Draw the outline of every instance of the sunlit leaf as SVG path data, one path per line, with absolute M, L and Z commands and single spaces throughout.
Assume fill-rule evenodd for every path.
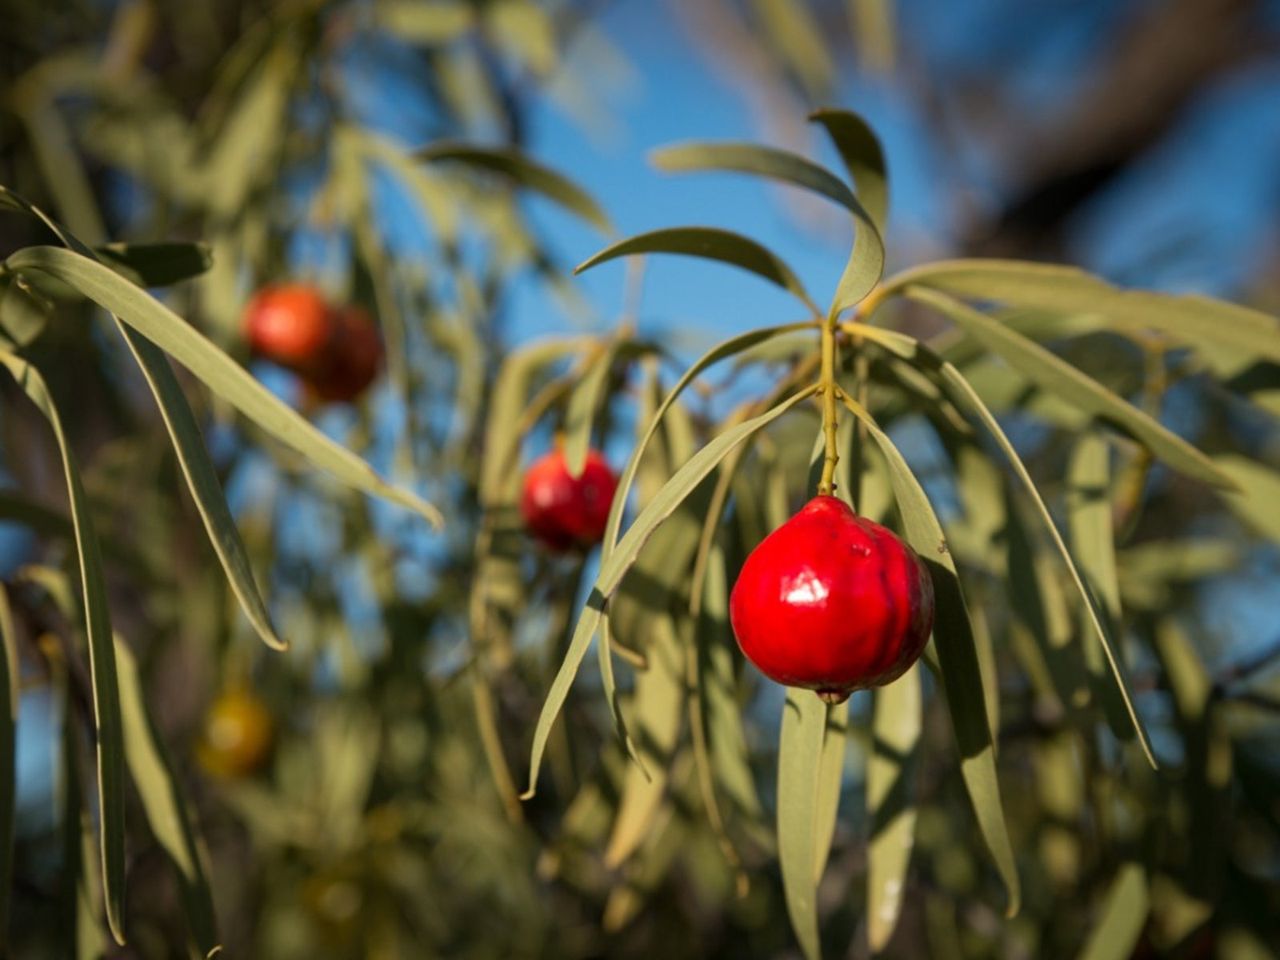
M 377 23 L 408 43 L 432 46 L 447 43 L 465 35 L 475 24 L 474 10 L 469 4 L 455 0 L 436 0 L 426 3 L 415 0 L 379 0 L 373 7 Z
M 859 199 L 882 236 L 887 226 L 888 214 L 888 190 L 885 160 L 879 140 L 868 124 L 858 115 L 849 111 L 826 108 L 812 113 L 810 119 L 821 124 L 826 130 L 851 176 Z
M 134 657 L 126 644 L 116 637 L 115 648 L 119 676 L 125 752 L 131 776 L 136 787 L 153 834 L 169 856 L 178 872 L 181 891 L 192 935 L 202 955 L 207 955 L 218 946 L 213 902 L 204 860 L 204 854 L 192 826 L 180 785 L 147 710 L 144 693 Z
M 886 459 L 906 539 L 928 567 L 934 587 L 936 609 L 933 642 L 941 668 L 940 673 L 961 759 L 961 772 L 985 842 L 992 855 L 1008 894 L 1007 914 L 1016 914 L 1021 903 L 1020 884 L 1003 811 L 996 770 L 993 734 L 989 727 L 982 675 L 961 586 L 940 524 L 925 492 L 895 445 L 861 406 L 845 396 L 846 406 L 866 427 Z
M 6 367 L 22 389 L 51 424 L 62 460 L 75 531 L 89 649 L 95 725 L 97 731 L 99 830 L 100 853 L 108 923 L 115 941 L 123 945 L 123 908 L 125 869 L 124 846 L 124 747 L 116 666 L 101 555 L 77 465 L 57 408 L 40 373 L 22 358 L 0 349 L 0 363 Z
M 914 666 L 898 680 L 873 692 L 872 751 L 867 761 L 866 798 L 869 833 L 867 849 L 866 916 L 868 943 L 873 954 L 882 950 L 892 936 L 900 916 L 914 841 L 916 819 L 915 776 L 922 725 L 922 699 L 919 666 Z
M 251 565 L 194 416 L 167 359 L 157 347 L 140 334 L 117 321 L 117 325 L 139 365 L 160 409 L 180 466 L 214 549 L 245 615 L 263 642 L 275 649 L 284 649 L 288 646 L 277 634 L 254 577 Z
M 722 229 L 709 227 L 678 227 L 655 230 L 622 240 L 597 253 L 576 267 L 574 273 L 581 273 L 599 264 L 625 256 L 656 253 L 685 255 L 714 260 L 732 265 L 753 273 L 792 293 L 814 314 L 819 312 L 814 302 L 790 267 L 767 248 L 745 236 Z
M 31 247 L 14 254 L 7 262 L 12 270 L 46 273 L 69 284 L 153 342 L 201 379 L 209 388 L 267 431 L 348 485 L 412 509 L 439 527 L 443 521 L 437 509 L 413 493 L 385 481 L 355 454 L 330 439 L 267 390 L 245 370 L 171 310 L 106 267 L 72 251 L 51 247 Z
M 1079 408 L 1118 426 L 1171 466 L 1187 475 L 1211 484 L 1230 487 L 1232 483 L 1207 456 L 1139 409 L 1111 392 L 1096 381 L 1045 348 L 962 303 L 928 289 L 909 287 L 906 295 L 936 308 L 1041 388 L 1059 394 Z
M 781 0 L 752 0 L 752 5 L 760 22 L 760 32 L 777 50 L 789 70 L 800 79 L 810 97 L 816 99 L 826 96 L 831 90 L 835 79 L 835 69 L 822 27 L 807 4 Z
M 669 772 L 684 712 L 685 678 L 685 658 L 671 617 L 664 613 L 650 617 L 650 643 L 647 649 L 648 669 L 637 671 L 631 713 L 642 764 L 630 764 L 624 775 L 621 798 L 613 830 L 604 853 L 605 864 L 613 869 L 627 860 L 650 832 L 667 788 Z
M 828 706 L 809 690 L 789 689 L 783 709 L 778 753 L 777 805 L 779 859 L 788 914 L 794 931 L 806 960 L 817 960 L 821 957 L 816 898 L 815 838 L 818 827 L 818 791 Z
M 1214 463 L 1235 482 L 1240 491 L 1225 494 L 1227 505 L 1243 520 L 1260 533 L 1273 540 L 1280 541 L 1280 511 L 1275 507 L 1280 501 L 1280 472 L 1244 456 L 1232 452 L 1214 456 Z
M 1120 868 L 1107 892 L 1100 917 L 1079 955 L 1077 960 L 1123 960 L 1130 956 L 1146 921 L 1149 910 L 1148 884 L 1145 871 L 1139 864 L 1127 863 Z
M 607 234 L 612 232 L 612 226 L 606 213 L 590 195 L 562 174 L 534 161 L 517 150 L 441 141 L 415 152 L 418 158 L 428 162 L 454 161 L 502 175 L 515 184 L 544 196 L 585 220 Z
M 942 261 L 903 271 L 885 281 L 886 291 L 917 285 L 971 299 L 1071 313 L 1099 314 L 1108 318 L 1120 331 L 1157 330 L 1198 349 L 1211 351 L 1224 346 L 1238 352 L 1241 358 L 1280 360 L 1280 321 L 1256 310 L 1199 296 L 1178 296 L 1117 288 L 1078 268 L 1018 261 L 975 259 Z

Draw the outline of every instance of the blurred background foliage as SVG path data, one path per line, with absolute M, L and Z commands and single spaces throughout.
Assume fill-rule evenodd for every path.
M 718 665 L 750 765 L 720 770 L 723 811 L 709 820 L 685 713 L 683 580 L 711 489 L 695 494 L 646 551 L 613 610 L 622 687 L 652 780 L 637 788 L 590 663 L 552 734 L 538 797 L 515 803 L 533 726 L 594 564 L 540 553 L 504 512 L 520 469 L 573 414 L 574 387 L 597 370 L 595 438 L 619 461 L 675 376 L 656 344 L 685 359 L 726 334 L 800 318 L 781 294 L 713 267 L 663 262 L 570 280 L 568 268 L 613 236 L 691 220 L 733 223 L 783 250 L 804 275 L 836 280 L 847 230 L 806 199 L 731 180 L 661 181 L 643 165 L 643 149 L 681 137 L 759 139 L 826 158 L 805 108 L 836 102 L 866 114 L 886 143 L 892 189 L 891 265 L 956 254 L 1074 261 L 1120 283 L 1225 296 L 1273 312 L 1280 303 L 1280 4 L 1258 0 L 1025 4 L 1010 0 L 688 0 L 380 0 L 261 2 L 230 0 L 0 1 L 0 182 L 54 215 L 86 243 L 202 241 L 211 269 L 160 294 L 168 304 L 339 441 L 445 512 L 442 534 L 400 508 L 341 490 L 215 396 L 187 389 L 287 653 L 262 648 L 217 567 L 165 433 L 130 358 L 82 299 L 55 297 L 44 332 L 26 351 L 58 400 L 100 535 L 121 658 L 129 762 L 170 768 L 199 840 L 185 846 L 146 797 L 128 794 L 126 948 L 110 945 L 94 880 L 92 710 L 58 453 L 44 420 L 11 383 L 3 386 L 2 550 L 17 687 L 16 826 L 7 936 L 12 956 L 174 956 L 219 941 L 229 957 L 773 957 L 795 955 L 771 837 L 778 693 L 732 662 Z M 916 797 L 916 849 L 888 955 L 910 957 L 1271 957 L 1280 938 L 1280 770 L 1277 766 L 1280 382 L 1274 362 L 1206 366 L 1098 330 L 1045 324 L 1038 337 L 1207 451 L 1253 496 L 1223 499 L 1126 449 L 1109 484 L 1118 594 L 1110 597 L 1160 771 L 1098 723 L 1101 709 L 1052 654 L 1083 628 L 989 461 L 942 439 L 937 409 L 876 388 L 900 372 L 874 369 L 872 403 L 946 521 L 974 614 L 1024 905 L 1011 920 L 964 795 L 946 713 L 929 682 Z M 377 316 L 387 350 L 385 376 L 357 405 L 316 405 L 284 370 L 250 359 L 239 332 L 243 307 L 258 286 L 300 278 Z M 996 411 L 1067 530 L 1087 538 L 1099 516 L 1068 495 L 1089 472 L 1082 418 L 910 306 L 895 322 L 948 348 Z M 763 435 L 736 473 L 709 583 L 729 581 L 746 550 L 806 496 L 816 418 L 798 417 Z M 830 955 L 868 955 L 867 786 L 871 700 L 853 698 L 841 810 L 818 900 Z M 737 370 L 682 403 L 640 471 L 641 502 L 750 395 L 792 371 L 795 351 L 774 346 L 759 371 Z M 228 698 L 268 749 L 209 763 L 209 704 Z M 197 850 L 214 896 L 216 940 L 198 901 L 171 863 L 176 849 Z M 38 221 L 3 212 L 0 251 L 53 241 Z M 575 178 L 611 215 L 543 168 L 513 162 L 511 149 Z

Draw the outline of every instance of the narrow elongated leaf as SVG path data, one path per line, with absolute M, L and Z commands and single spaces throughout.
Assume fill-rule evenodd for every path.
M 822 700 L 807 690 L 789 689 L 783 710 L 778 752 L 777 807 L 779 859 L 788 915 L 806 960 L 821 960 L 816 899 L 815 837 L 818 827 L 818 789 L 828 708 Z
M 611 223 L 604 211 L 587 192 L 560 173 L 536 162 L 517 150 L 441 141 L 417 151 L 415 156 L 427 162 L 454 161 L 503 175 L 517 185 L 543 195 L 608 234 L 614 232 Z
M 1178 296 L 1116 288 L 1095 276 L 1073 267 L 1004 260 L 977 259 L 942 261 L 906 270 L 885 281 L 887 291 L 917 285 L 968 298 L 1070 313 L 1101 314 L 1123 330 L 1156 329 L 1203 351 L 1227 347 L 1248 358 L 1265 357 L 1280 362 L 1280 321 L 1259 311 L 1199 296 Z
M 1131 955 L 1146 921 L 1150 906 L 1146 871 L 1137 863 L 1128 863 L 1120 868 L 1107 893 L 1101 916 L 1091 933 L 1079 956 L 1079 960 L 1123 960 Z
M 752 6 L 760 22 L 760 35 L 772 45 L 792 73 L 800 79 L 810 98 L 819 99 L 829 94 L 834 83 L 836 73 L 822 25 L 808 5 L 787 0 L 753 0 Z
M 73 251 L 52 247 L 31 247 L 18 252 L 7 261 L 11 270 L 41 272 L 68 283 L 175 358 L 217 394 L 272 435 L 348 485 L 416 511 L 437 527 L 443 524 L 438 510 L 413 493 L 388 483 L 355 454 L 330 439 L 263 387 L 245 370 L 171 310 L 106 267 Z
M 605 866 L 616 868 L 629 858 L 651 831 L 667 789 L 669 774 L 684 711 L 685 679 L 685 656 L 669 614 L 662 613 L 649 617 L 651 642 L 648 651 L 648 668 L 637 672 L 633 700 L 633 723 L 638 732 L 641 763 L 629 765 L 624 775 L 621 799 L 613 829 L 604 853 Z
M 117 637 L 115 647 L 119 676 L 125 750 L 129 771 L 136 787 L 153 834 L 169 856 L 179 873 L 179 883 L 193 938 L 202 955 L 206 956 L 218 946 L 213 901 L 203 858 L 178 781 L 148 713 L 136 662 L 128 646 Z
M 45 329 L 52 305 L 46 302 L 18 278 L 6 275 L 0 277 L 0 333 L 18 347 L 25 347 L 35 340 Z
M 40 373 L 22 358 L 0 350 L 0 361 L 50 423 L 62 458 L 76 540 L 89 649 L 95 725 L 97 733 L 99 828 L 100 851 L 108 924 L 117 943 L 123 944 L 124 852 L 124 749 L 117 674 L 101 555 L 78 469 L 56 406 Z
M 462 37 L 472 29 L 475 23 L 474 10 L 469 4 L 455 0 L 437 0 L 431 3 L 423 3 L 418 0 L 380 0 L 373 8 L 377 23 L 391 33 L 408 43 L 434 46 L 444 44 Z
M 587 603 L 577 622 L 564 659 L 548 693 L 535 728 L 531 756 L 529 787 L 522 796 L 526 799 L 534 794 L 542 757 L 552 724 L 567 698 L 569 689 L 599 623 L 604 606 L 634 562 L 644 544 L 662 522 L 670 516 L 701 481 L 739 444 L 813 393 L 813 388 L 807 388 L 761 415 L 726 431 L 709 443 L 677 471 L 640 514 L 608 558 L 602 558 L 598 575 Z
M 7 589 L 0 583 L 0 689 L 0 930 L 8 930 L 9 900 L 13 868 L 16 773 L 16 726 L 19 705 L 17 643 Z
M 961 587 L 940 523 L 924 491 L 897 448 L 866 410 L 846 396 L 844 401 L 852 413 L 864 423 L 886 459 L 906 539 L 928 567 L 934 586 L 936 611 L 933 641 L 941 669 L 941 677 L 961 759 L 961 772 L 984 839 L 1004 883 L 1008 897 L 1007 914 L 1011 916 L 1020 908 L 1020 884 L 1003 811 L 996 770 L 993 734 L 989 727 L 981 670 Z
M 1207 456 L 1144 412 L 1108 390 L 1099 383 L 1039 344 L 959 301 L 926 288 L 908 287 L 907 295 L 944 313 L 962 329 L 1043 389 L 1060 395 L 1082 410 L 1115 424 L 1172 467 L 1189 476 L 1217 486 L 1232 487 L 1233 483 Z
M 206 272 L 212 265 L 211 249 L 203 243 L 174 243 L 136 244 L 113 243 L 97 247 L 94 252 L 100 260 L 134 284 L 143 287 L 162 287 L 178 283 Z
M 591 362 L 570 395 L 565 414 L 563 452 L 567 469 L 571 477 L 580 477 L 584 468 L 590 443 L 592 424 L 602 396 L 609 373 L 618 354 L 619 345 L 616 341 L 608 344 Z
M 915 778 L 922 724 L 922 699 L 919 666 L 914 666 L 898 680 L 873 692 L 872 751 L 867 764 L 866 799 L 870 834 L 868 839 L 867 908 L 866 916 L 868 940 L 871 951 L 877 954 L 889 942 L 899 918 L 914 841 L 917 808 L 915 798 Z
M 833 705 L 828 709 L 816 787 L 816 802 L 814 836 L 814 883 L 818 885 L 826 868 L 837 823 L 848 737 L 849 700 Z
M 1083 602 L 1090 625 L 1102 644 L 1110 669 L 1125 703 L 1125 708 L 1144 754 L 1154 769 L 1156 763 L 1147 734 L 1134 706 L 1126 673 L 1091 593 L 1086 586 L 1075 561 L 1035 484 L 1012 443 L 982 400 L 956 368 L 910 337 L 876 328 L 859 326 L 863 335 L 937 376 L 955 402 L 979 420 L 1001 449 L 1027 495 L 1039 514 Z
M 726 263 L 751 272 L 792 293 L 813 313 L 819 313 L 816 305 L 790 267 L 769 249 L 742 235 L 718 228 L 696 227 L 667 228 L 636 235 L 613 244 L 589 258 L 575 268 L 575 275 L 600 264 L 625 256 L 642 254 L 661 253 L 694 256 Z
M 158 404 L 182 471 L 216 553 L 244 613 L 262 641 L 274 649 L 287 649 L 287 644 L 278 637 L 266 606 L 259 592 L 247 554 L 208 454 L 198 425 L 177 379 L 162 352 L 143 336 L 118 321 L 117 325 L 133 353 Z
M 821 109 L 811 114 L 809 119 L 822 125 L 839 153 L 854 183 L 859 199 L 882 236 L 887 226 L 888 214 L 888 191 L 886 165 L 880 141 L 868 124 L 858 115 L 848 111 L 835 109 Z
M 754 174 L 806 189 L 843 207 L 857 218 L 870 218 L 848 186 L 825 168 L 797 154 L 784 150 L 751 143 L 692 142 L 660 148 L 650 153 L 650 160 L 658 169 L 669 172 L 724 171 Z
M 1109 449 L 1105 440 L 1094 431 L 1080 435 L 1072 454 L 1068 470 L 1068 514 L 1072 545 L 1086 581 L 1098 599 L 1100 611 L 1112 631 L 1120 623 L 1121 611 L 1111 506 Z M 1097 689 L 1111 726 L 1124 736 L 1129 732 L 1123 703 L 1105 677 L 1106 669 L 1101 649 L 1097 644 L 1090 643 L 1084 648 L 1093 686 Z
M 1275 509 L 1280 500 L 1280 472 L 1249 458 L 1236 454 L 1222 454 L 1214 457 L 1216 465 L 1233 479 L 1239 490 L 1226 495 L 1226 502 L 1233 512 L 1257 531 L 1273 540 L 1280 541 L 1280 510 Z
M 760 344 L 787 334 L 806 329 L 818 329 L 813 323 L 800 323 L 754 330 L 731 338 L 710 349 L 685 371 L 658 408 L 637 444 L 621 475 L 607 522 L 603 540 L 603 556 L 609 556 L 615 547 L 626 503 L 637 472 L 649 444 L 662 423 L 665 415 L 690 383 L 704 371 L 719 361 L 744 352 Z

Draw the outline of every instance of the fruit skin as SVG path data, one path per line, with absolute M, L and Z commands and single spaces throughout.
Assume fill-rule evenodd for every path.
M 526 472 L 521 500 L 521 513 L 530 532 L 552 550 L 561 551 L 593 545 L 602 538 L 618 480 L 602 455 L 596 450 L 589 450 L 581 476 L 571 477 L 562 450 L 556 449 L 534 462 Z
M 334 332 L 333 317 L 320 290 L 306 284 L 292 283 L 265 287 L 254 296 L 246 308 L 244 319 L 245 337 L 254 353 L 295 371 L 306 371 L 320 368 L 325 362 Z
M 274 722 L 266 705 L 250 692 L 232 690 L 219 695 L 212 703 L 206 715 L 197 748 L 197 758 L 205 769 L 218 776 L 235 779 L 247 777 L 262 768 L 270 754 L 274 738 Z
M 855 514 L 849 506 L 835 497 L 819 495 L 765 539 L 749 554 L 730 595 L 730 619 L 741 650 L 764 674 L 783 685 L 813 689 L 828 702 L 839 702 L 856 690 L 883 685 L 899 677 L 918 659 L 931 633 L 934 616 L 933 588 L 927 569 L 915 552 L 887 529 Z
M 352 305 L 332 311 L 332 333 L 325 352 L 325 361 L 314 375 L 308 378 L 308 385 L 320 400 L 334 402 L 351 402 L 360 396 L 377 377 L 382 364 L 384 350 L 378 329 L 368 312 L 358 306 Z

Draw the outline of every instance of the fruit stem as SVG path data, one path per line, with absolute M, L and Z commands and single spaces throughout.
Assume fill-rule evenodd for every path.
M 836 338 L 837 319 L 833 316 L 823 325 L 821 339 L 821 359 L 820 388 L 823 399 L 822 415 L 825 440 L 825 450 L 823 468 L 818 488 L 819 495 L 832 495 L 835 489 L 834 474 L 839 459 L 837 441 L 837 401 L 840 396 L 835 377 L 837 347 Z

